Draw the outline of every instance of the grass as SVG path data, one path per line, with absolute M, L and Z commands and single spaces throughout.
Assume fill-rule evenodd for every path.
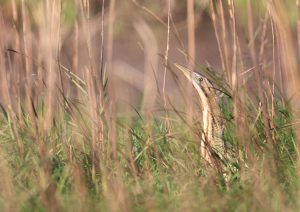
M 291 121 L 289 110 L 277 105 L 275 121 L 277 144 L 271 149 L 267 149 L 265 142 L 265 136 L 262 130 L 262 119 L 257 121 L 253 129 L 250 150 L 251 160 L 243 155 L 245 149 L 236 139 L 234 134 L 235 130 L 231 118 L 230 107 L 224 107 L 224 115 L 229 118 L 224 136 L 225 142 L 232 148 L 239 151 L 243 160 L 239 164 L 240 170 L 231 178 L 229 186 L 223 184 L 221 178 L 206 172 L 200 157 L 197 144 L 193 139 L 188 127 L 179 122 L 172 122 L 172 133 L 167 132 L 163 120 L 155 119 L 150 124 L 139 118 L 135 118 L 130 126 L 126 120 L 118 120 L 117 134 L 118 148 L 118 161 L 111 160 L 112 156 L 107 155 L 105 159 L 100 161 L 93 180 L 90 140 L 91 134 L 90 126 L 86 126 L 86 137 L 82 133 L 80 128 L 74 124 L 68 111 L 62 109 L 54 119 L 55 125 L 49 134 L 39 137 L 29 120 L 26 113 L 22 119 L 26 121 L 23 126 L 17 126 L 18 132 L 14 132 L 9 114 L 1 113 L 1 171 L 6 174 L 2 177 L 1 188 L 5 189 L 1 197 L 2 210 L 7 206 L 6 197 L 11 202 L 17 202 L 12 207 L 21 211 L 46 210 L 45 204 L 55 203 L 62 210 L 104 210 L 110 208 L 116 199 L 115 193 L 122 192 L 124 200 L 122 207 L 132 211 L 151 210 L 226 210 L 230 211 L 261 210 L 267 209 L 278 210 L 286 208 L 294 209 L 297 205 L 298 180 L 297 173 L 297 152 L 294 133 L 289 125 Z M 119 185 L 116 189 L 116 183 L 122 184 L 122 191 L 118 191 Z M 21 155 L 18 143 L 22 143 L 23 149 Z M 11 192 L 11 197 L 7 196 L 5 192 Z M 19 141 L 15 140 L 18 133 Z
M 137 2 L 113 4 L 104 0 L 105 5 L 92 1 L 77 2 L 70 0 L 61 5 L 62 1 L 58 0 L 49 2 L 37 1 L 41 6 L 36 7 L 23 1 L 0 1 L 0 10 L 4 12 L 0 19 L 0 25 L 6 34 L 0 37 L 0 79 L 1 83 L 0 138 L 0 211 L 287 211 L 299 211 L 299 128 L 298 99 L 299 95 L 298 56 L 294 48 L 295 20 L 291 21 L 285 6 L 278 1 L 261 1 L 258 13 L 252 1 L 213 1 L 205 7 L 198 1 L 188 1 L 189 6 L 175 0 L 175 6 L 168 5 L 167 14 L 158 15 L 150 10 L 165 11 L 160 3 L 149 3 L 149 8 Z M 216 170 L 206 165 L 200 155 L 199 144 L 201 133 L 199 101 L 177 70 L 179 63 L 172 60 L 171 53 L 175 49 L 170 41 L 180 38 L 180 23 L 172 23 L 171 13 L 175 11 L 179 17 L 184 17 L 186 6 L 192 11 L 194 3 L 195 15 L 187 16 L 187 20 L 197 18 L 198 9 L 207 16 L 211 26 L 215 28 L 214 42 L 218 43 L 218 68 L 206 67 L 194 63 L 195 46 L 193 20 L 188 20 L 189 27 L 185 26 L 189 47 L 180 49 L 188 67 L 194 67 L 209 78 L 222 92 L 220 103 L 224 125 L 223 140 L 234 161 L 225 161 L 237 170 L 226 179 Z M 139 37 L 146 28 L 152 42 L 139 44 L 145 56 L 145 71 L 149 76 L 143 91 L 135 93 L 138 99 L 135 103 L 126 92 L 128 88 L 116 80 L 113 71 L 113 54 L 117 47 L 113 35 L 117 31 L 119 37 L 128 32 L 114 28 L 121 15 L 124 22 L 135 19 L 143 21 Z M 164 53 L 161 67 L 156 64 L 158 51 L 154 53 L 152 47 L 157 45 L 151 26 L 166 33 L 166 46 L 157 50 Z M 125 97 L 128 107 L 118 108 L 119 97 Z M 234 11 L 238 8 L 244 8 L 246 12 L 240 16 Z M 45 13 L 47 18 L 38 17 L 41 12 Z M 117 89 L 121 89 L 122 95 L 118 94 Z M 146 102 L 153 106 L 148 109 Z M 263 16 L 260 11 L 268 11 Z M 139 13 L 131 14 L 136 9 Z

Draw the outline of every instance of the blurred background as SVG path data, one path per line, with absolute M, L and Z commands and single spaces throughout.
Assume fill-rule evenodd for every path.
M 10 92 L 17 92 L 18 88 L 13 88 L 13 84 L 19 84 L 20 88 L 24 88 L 27 81 L 32 92 L 41 95 L 43 91 L 34 86 L 44 87 L 39 83 L 49 77 L 48 71 L 56 74 L 54 85 L 60 80 L 64 81 L 64 91 L 70 95 L 76 94 L 68 77 L 56 70 L 48 70 L 46 63 L 53 63 L 53 66 L 61 65 L 80 77 L 83 77 L 84 69 L 92 63 L 93 69 L 99 76 L 103 65 L 107 65 L 112 69 L 108 71 L 110 84 L 115 97 L 122 108 L 131 103 L 137 106 L 146 87 L 150 87 L 155 96 L 158 91 L 153 84 L 161 91 L 164 81 L 170 100 L 175 101 L 182 99 L 177 91 L 178 87 L 174 81 L 174 74 L 169 69 L 164 80 L 165 53 L 168 45 L 168 62 L 171 66 L 177 63 L 203 73 L 199 68 L 195 67 L 196 63 L 204 67 L 211 67 L 219 73 L 224 79 L 228 81 L 227 71 L 223 60 L 223 68 L 220 53 L 220 46 L 224 35 L 225 39 L 224 44 L 233 42 L 231 34 L 233 29 L 230 20 L 230 15 L 224 4 L 224 26 L 220 15 L 216 17 L 215 31 L 212 19 L 210 0 L 194 0 L 193 13 L 188 14 L 188 2 L 178 0 L 162 1 L 140 1 L 128 0 L 114 3 L 114 9 L 110 8 L 111 1 L 76 1 L 72 0 L 56 1 L 41 1 L 37 0 L 27 1 L 13 0 L 9 1 L 1 0 L 1 40 L 3 49 L 14 50 L 3 53 L 6 59 L 6 65 L 9 57 L 11 65 L 6 74 L 8 79 L 8 88 Z M 263 69 L 266 78 L 272 78 L 272 68 L 278 59 L 272 57 L 272 53 L 275 47 L 272 42 L 272 26 L 268 22 L 268 13 L 272 12 L 268 5 L 268 1 L 251 0 L 252 8 L 252 31 L 255 41 L 251 41 L 249 30 L 249 17 L 246 0 L 235 0 L 235 32 L 238 37 L 239 60 L 236 65 L 242 81 L 253 82 L 254 77 L 252 69 L 254 65 L 251 59 L 251 42 L 263 46 L 262 52 L 265 58 Z M 297 13 L 294 0 L 280 2 L 282 21 L 289 27 L 291 42 L 297 42 Z M 279 68 L 276 64 L 276 84 L 282 88 L 284 83 L 280 81 Z M 170 32 L 168 33 L 168 12 L 170 12 Z M 231 60 L 230 50 L 227 50 L 227 60 Z M 227 35 L 221 33 L 223 25 L 226 29 Z M 218 42 L 216 32 L 221 34 Z M 14 66 L 18 66 L 18 70 L 13 72 Z M 255 50 L 259 54 L 259 46 Z M 193 26 L 189 29 L 190 22 Z M 292 50 L 297 52 L 296 48 Z

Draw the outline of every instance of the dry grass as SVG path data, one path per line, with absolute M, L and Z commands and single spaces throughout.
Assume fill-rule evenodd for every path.
M 198 0 L 138 1 L 52 0 L 20 1 L 0 1 L 0 94 L 1 111 L 0 119 L 0 211 L 93 211 L 97 210 L 118 211 L 182 210 L 193 211 L 203 210 L 248 211 L 299 210 L 299 164 L 298 152 L 300 108 L 299 97 L 300 86 L 299 67 L 299 1 L 265 0 L 261 1 L 221 0 L 202 1 Z M 223 176 L 205 165 L 199 153 L 199 142 L 201 138 L 200 115 L 196 96 L 192 88 L 174 65 L 179 64 L 199 71 L 210 79 L 222 93 L 220 102 L 225 128 L 223 138 L 228 149 L 233 152 L 237 162 L 232 164 L 237 170 L 225 184 Z M 208 35 L 211 39 L 211 47 L 216 42 L 219 54 L 203 60 L 214 61 L 214 67 L 197 62 L 203 54 L 198 52 L 197 36 L 205 36 L 204 21 L 214 28 L 214 33 Z M 141 57 L 130 65 L 130 48 Z M 129 61 L 118 61 L 117 55 Z M 126 50 L 120 54 L 123 44 Z

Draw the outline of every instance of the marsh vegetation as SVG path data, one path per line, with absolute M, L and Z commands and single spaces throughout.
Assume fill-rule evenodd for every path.
M 0 171 L 0 211 L 207 211 L 299 211 L 299 161 L 300 82 L 299 69 L 300 26 L 299 1 L 261 0 L 168 0 L 164 1 L 152 0 L 97 0 L 0 0 Z M 200 156 L 199 145 L 202 138 L 200 103 L 194 89 L 177 67 L 182 67 L 199 72 L 210 80 L 220 94 L 221 118 L 225 128 L 222 137 L 227 149 L 235 156 L 235 162 L 227 161 L 236 171 L 227 179 L 215 169 L 208 166 Z

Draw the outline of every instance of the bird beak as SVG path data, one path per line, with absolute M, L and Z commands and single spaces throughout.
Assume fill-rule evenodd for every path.
M 191 71 L 188 69 L 178 64 L 175 64 L 175 65 L 184 75 L 188 80 L 194 84 L 193 82 L 192 75 L 192 71 Z
M 204 92 L 201 88 L 193 78 L 192 76 L 193 72 L 186 68 L 180 65 L 176 64 L 175 65 L 185 76 L 194 87 L 196 90 L 199 96 L 202 101 L 203 102 L 207 102 L 206 99 L 205 93 Z

